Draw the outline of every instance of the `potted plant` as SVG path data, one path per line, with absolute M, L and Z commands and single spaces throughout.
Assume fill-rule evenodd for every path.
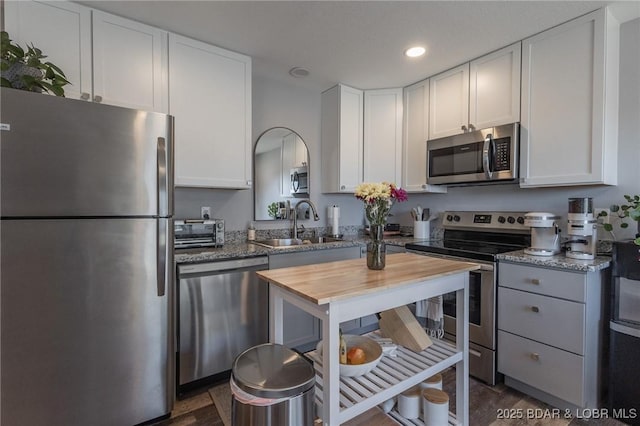
M 627 203 L 619 205 L 611 205 L 610 208 L 611 212 L 616 214 L 620 219 L 629 218 L 636 222 L 637 228 L 635 238 L 633 242 L 637 245 L 640 245 L 640 195 L 623 195 Z M 604 223 L 603 228 L 607 231 L 612 232 L 613 226 L 609 223 Z M 620 222 L 620 228 L 628 228 L 629 224 L 626 222 Z M 600 212 L 597 216 L 606 216 L 607 212 Z
M 0 86 L 31 91 L 52 93 L 58 96 L 65 96 L 63 87 L 69 83 L 63 71 L 51 62 L 43 61 L 47 56 L 39 49 L 32 44 L 27 46 L 27 50 L 12 42 L 7 32 L 3 30 L 0 34 Z

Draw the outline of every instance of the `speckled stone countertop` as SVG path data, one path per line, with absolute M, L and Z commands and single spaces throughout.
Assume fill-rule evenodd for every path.
M 499 254 L 496 257 L 500 261 L 506 261 L 518 263 L 528 264 L 545 267 L 584 272 L 590 272 L 602 270 L 610 266 L 611 262 L 611 258 L 607 256 L 598 256 L 593 260 L 581 260 L 568 258 L 562 254 L 547 257 L 543 256 L 537 256 L 525 254 L 523 250 Z
M 247 242 L 238 242 L 226 243 L 223 247 L 217 248 L 176 250 L 174 257 L 175 263 L 199 263 L 203 262 L 227 259 L 252 257 L 261 255 L 278 254 L 319 250 L 333 249 L 347 247 L 363 246 L 369 241 L 368 237 L 360 235 L 345 235 L 342 241 L 318 244 L 305 244 L 301 245 L 277 248 L 270 248 Z M 403 246 L 406 244 L 421 241 L 412 237 L 393 236 L 384 239 L 386 245 Z

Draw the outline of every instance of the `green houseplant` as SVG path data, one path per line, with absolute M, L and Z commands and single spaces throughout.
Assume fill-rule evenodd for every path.
M 64 96 L 63 86 L 70 84 L 64 73 L 59 67 L 48 61 L 43 61 L 47 56 L 39 49 L 32 44 L 25 50 L 17 44 L 13 43 L 6 31 L 1 31 L 0 36 L 0 78 L 1 86 L 30 91 L 52 93 L 58 96 Z
M 623 195 L 627 203 L 619 205 L 611 205 L 610 208 L 612 214 L 616 214 L 621 219 L 629 218 L 636 222 L 637 228 L 634 242 L 636 245 L 640 245 L 640 195 Z M 611 223 L 604 223 L 603 227 L 606 231 L 613 232 L 613 227 Z M 625 222 L 620 222 L 620 228 L 628 228 L 629 224 Z M 605 211 L 598 214 L 599 217 L 608 215 Z

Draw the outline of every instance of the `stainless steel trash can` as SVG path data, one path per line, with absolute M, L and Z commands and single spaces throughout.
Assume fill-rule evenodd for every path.
M 301 355 L 282 345 L 269 343 L 252 347 L 237 356 L 233 364 L 230 384 L 233 396 L 232 401 L 232 426 L 312 426 L 314 419 L 314 396 L 315 372 L 311 363 Z

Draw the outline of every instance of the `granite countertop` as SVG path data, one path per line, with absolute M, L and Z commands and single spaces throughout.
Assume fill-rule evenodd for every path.
M 548 257 L 542 256 L 536 256 L 527 254 L 522 250 L 510 252 L 496 255 L 499 261 L 506 261 L 526 264 L 530 264 L 538 266 L 562 269 L 573 271 L 586 272 L 600 271 L 610 266 L 611 262 L 611 257 L 605 256 L 598 256 L 593 260 L 582 260 L 567 258 L 564 254 L 560 254 Z
M 217 248 L 176 250 L 174 254 L 174 259 L 176 263 L 196 263 L 235 258 L 243 258 L 264 255 L 283 254 L 288 253 L 330 249 L 346 247 L 365 246 L 369 239 L 367 236 L 359 235 L 345 235 L 342 241 L 318 244 L 306 244 L 294 246 L 277 248 L 270 248 L 247 242 L 239 242 L 227 243 L 222 247 Z M 420 241 L 422 240 L 411 237 L 393 236 L 384 239 L 386 244 L 403 247 L 405 244 Z

